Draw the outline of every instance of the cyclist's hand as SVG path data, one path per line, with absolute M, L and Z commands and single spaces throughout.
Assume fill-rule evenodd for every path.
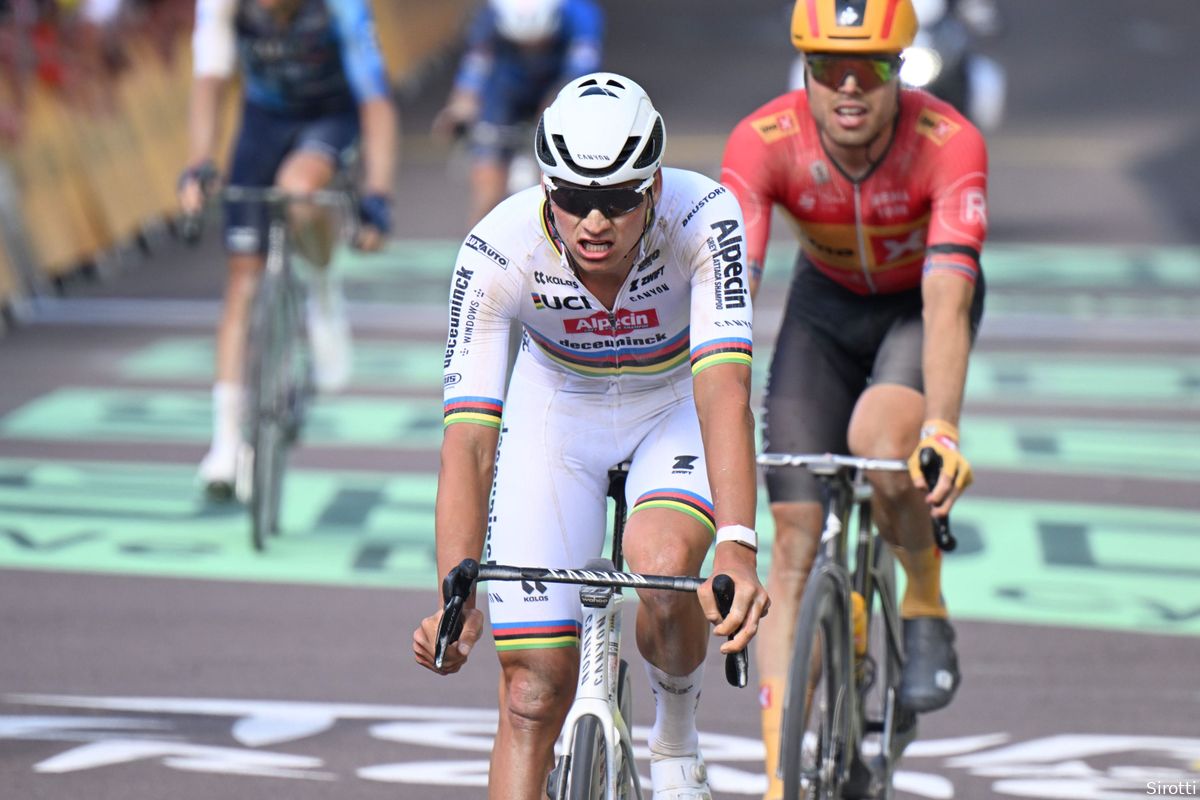
M 361 225 L 355 238 L 354 245 L 357 249 L 372 252 L 378 251 L 382 247 L 387 236 L 391 229 L 391 198 L 382 194 L 368 194 L 360 198 L 358 212 Z
M 202 163 L 190 166 L 183 171 L 178 179 L 177 190 L 181 211 L 186 215 L 197 215 L 202 212 L 205 199 L 215 184 L 218 174 L 214 164 L 209 160 Z
M 440 670 L 434 666 L 435 651 L 438 627 L 443 612 L 441 610 L 425 618 L 413 633 L 413 648 L 415 660 L 422 666 L 443 675 L 455 673 L 465 664 L 470 651 L 481 636 L 483 628 L 483 616 L 481 611 L 475 608 L 463 609 L 463 628 L 458 640 L 448 647 L 443 657 L 443 664 Z
M 943 420 L 927 420 L 921 428 L 921 440 L 907 462 L 910 474 L 916 488 L 927 493 L 925 500 L 932 508 L 932 514 L 937 517 L 946 517 L 954 502 L 973 481 L 971 466 L 959 450 L 958 444 L 959 434 L 955 426 Z M 942 458 L 942 466 L 936 485 L 929 487 L 921 472 L 920 453 L 926 447 L 933 449 Z
M 714 555 L 713 575 L 725 573 L 733 580 L 735 595 L 729 614 L 722 620 L 713 594 L 711 577 L 697 592 L 705 616 L 715 625 L 713 635 L 734 637 L 721 645 L 720 651 L 727 654 L 742 651 L 757 632 L 759 620 L 766 615 L 770 604 L 769 598 L 757 575 L 755 551 L 737 542 L 724 542 L 718 545 Z
M 445 107 L 435 115 L 432 125 L 433 134 L 450 139 L 462 138 L 479 115 L 479 100 L 474 94 L 467 92 L 456 92 L 451 98 Z

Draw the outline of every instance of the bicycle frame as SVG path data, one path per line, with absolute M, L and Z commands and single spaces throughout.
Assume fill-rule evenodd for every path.
M 596 719 L 604 742 L 605 798 L 618 798 L 621 787 L 633 789 L 625 797 L 641 799 L 641 785 L 634 758 L 630 729 L 621 707 L 621 612 L 624 599 L 619 589 L 624 587 L 695 592 L 705 581 L 700 577 L 644 575 L 620 571 L 625 514 L 624 471 L 618 467 L 611 472 L 609 494 L 616 502 L 613 530 L 612 560 L 595 559 L 582 570 L 521 567 L 490 564 L 481 565 L 469 558 L 449 572 L 443 582 L 443 596 L 446 604 L 438 632 L 434 664 L 440 667 L 442 654 L 461 632 L 463 605 L 477 582 L 487 580 L 520 580 L 583 585 L 580 594 L 582 620 L 579 649 L 580 663 L 575 697 L 565 719 L 560 740 L 560 755 L 547 781 L 547 795 L 555 800 L 581 796 L 572 782 L 588 778 L 574 774 L 572 761 L 580 721 Z M 726 656 L 726 678 L 734 686 L 744 686 L 748 669 L 745 651 Z M 734 593 L 731 579 L 720 574 L 712 580 L 719 610 L 723 617 L 730 611 Z
M 877 553 L 879 538 L 872 527 L 871 510 L 872 489 L 867 478 L 868 470 L 907 471 L 906 463 L 899 460 L 867 459 L 827 454 L 767 454 L 758 457 L 759 465 L 805 467 L 829 489 L 824 526 L 805 593 L 829 580 L 837 587 L 844 640 L 853 642 L 851 592 L 857 592 L 863 599 L 869 629 L 875 597 L 879 597 L 884 639 L 884 652 L 874 655 L 885 659 L 884 668 L 898 671 L 903 665 L 903 647 L 898 613 L 889 575 L 884 575 L 878 559 L 887 557 L 887 550 Z M 825 677 L 843 688 L 837 701 L 845 706 L 834 713 L 844 722 L 844 739 L 831 745 L 838 763 L 817 765 L 815 779 L 840 787 L 850 781 L 855 764 L 866 766 L 862 751 L 863 740 L 872 732 L 880 735 L 880 768 L 857 776 L 870 781 L 869 796 L 877 796 L 881 783 L 890 788 L 890 775 L 905 741 L 898 748 L 895 686 L 883 685 L 879 719 L 868 719 L 864 693 L 875 681 L 860 683 L 855 674 L 856 657 L 841 665 L 839 674 Z M 790 705 L 792 691 L 808 692 L 810 688 L 788 686 L 785 708 Z M 788 737 L 799 735 L 785 728 L 780 747 L 786 747 Z M 855 557 L 852 571 L 849 558 L 852 534 Z M 828 768 L 837 768 L 837 775 L 829 773 Z M 876 591 L 879 586 L 890 587 L 885 591 Z M 798 630 L 804 621 L 797 618 Z

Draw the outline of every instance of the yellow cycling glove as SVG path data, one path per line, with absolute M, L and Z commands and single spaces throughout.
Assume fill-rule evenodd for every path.
M 942 459 L 941 472 L 950 476 L 953 485 L 961 491 L 965 489 L 971 484 L 973 477 L 970 465 L 959 451 L 958 441 L 959 437 L 958 428 L 944 420 L 932 419 L 924 422 L 921 429 L 921 440 L 907 462 L 910 474 L 915 482 L 921 479 L 920 452 L 927 447 L 932 448 Z

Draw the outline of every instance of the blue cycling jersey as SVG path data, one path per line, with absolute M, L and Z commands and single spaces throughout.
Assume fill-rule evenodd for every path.
M 522 47 L 501 35 L 497 28 L 495 12 L 488 6 L 481 10 L 471 24 L 467 38 L 467 52 L 456 78 L 456 88 L 482 94 L 495 73 L 504 73 L 540 84 L 543 93 L 572 79 L 599 69 L 604 23 L 603 11 L 591 0 L 565 0 L 561 10 L 561 23 L 554 37 L 546 44 L 536 47 Z
M 253 0 L 197 0 L 196 24 L 193 39 L 195 74 L 230 77 L 236 61 L 240 66 L 246 101 L 272 112 L 301 116 L 320 116 L 344 112 L 369 99 L 388 95 L 388 77 L 375 35 L 373 17 L 368 0 L 296 0 L 295 11 L 283 20 Z

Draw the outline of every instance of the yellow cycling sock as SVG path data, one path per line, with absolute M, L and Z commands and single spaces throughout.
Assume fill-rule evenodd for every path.
M 899 548 L 893 548 L 907 575 L 906 589 L 901 606 L 901 616 L 905 618 L 922 617 L 947 617 L 948 613 L 942 598 L 941 585 L 941 568 L 942 564 L 941 551 L 935 546 L 916 551 Z
M 778 777 L 780 733 L 785 693 L 785 680 L 767 678 L 760 683 L 760 693 L 759 697 L 761 709 L 762 737 L 765 749 L 765 768 L 768 784 L 763 800 L 782 800 L 783 792 L 783 781 Z

